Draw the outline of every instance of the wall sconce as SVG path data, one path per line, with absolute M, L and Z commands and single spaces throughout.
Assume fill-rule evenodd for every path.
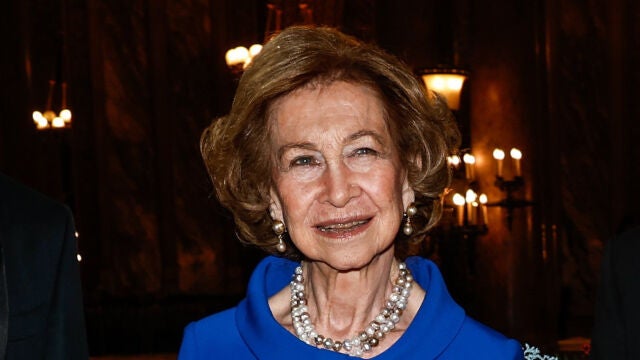
M 456 192 L 451 196 L 451 202 L 449 206 L 454 208 L 455 218 L 452 228 L 454 232 L 468 236 L 474 236 L 483 235 L 488 232 L 487 197 L 484 193 L 478 194 L 479 190 L 475 170 L 475 157 L 470 151 L 463 154 L 461 162 L 459 155 L 453 155 L 448 157 L 448 163 L 454 172 L 454 176 L 465 179 L 464 193 Z M 464 166 L 460 166 L 463 162 Z
M 240 75 L 251 62 L 252 58 L 256 56 L 262 49 L 262 44 L 253 44 L 248 49 L 242 45 L 228 50 L 225 55 L 225 61 L 230 70 L 236 75 Z M 270 36 L 280 31 L 282 26 L 282 17 L 283 11 L 280 4 L 276 4 L 271 2 L 267 4 L 267 17 L 264 35 L 263 42 L 267 42 Z
M 460 107 L 460 96 L 463 85 L 467 77 L 467 73 L 465 71 L 456 69 L 427 69 L 422 71 L 421 76 L 427 90 L 433 91 L 438 93 L 445 97 L 448 105 L 451 110 L 458 110 Z
M 37 110 L 32 113 L 32 118 L 38 130 L 55 129 L 62 129 L 71 127 L 72 112 L 68 109 L 66 98 L 67 86 L 66 82 L 62 82 L 60 86 L 61 90 L 61 101 L 60 106 L 61 110 L 58 114 L 54 111 L 52 105 L 56 82 L 55 80 L 50 80 L 49 85 L 46 108 L 44 112 L 37 111 Z
M 489 233 L 487 207 L 488 199 L 486 194 L 480 192 L 479 185 L 476 176 L 476 158 L 470 151 L 449 156 L 448 163 L 452 170 L 454 178 L 452 188 L 448 191 L 453 194 L 445 197 L 445 208 L 450 210 L 445 213 L 450 214 L 450 218 L 445 220 L 439 230 L 440 236 L 461 252 L 467 260 L 467 271 L 471 274 L 475 274 L 476 243 L 479 237 Z
M 515 197 L 514 193 L 523 188 L 525 183 L 522 174 L 521 166 L 522 152 L 516 148 L 512 148 L 509 153 L 512 160 L 514 177 L 510 180 L 504 179 L 504 160 L 506 156 L 505 152 L 499 148 L 493 150 L 493 157 L 496 162 L 496 178 L 494 185 L 505 193 L 505 197 L 500 201 L 493 203 L 488 203 L 487 206 L 497 206 L 507 209 L 507 226 L 511 230 L 513 221 L 513 213 L 515 209 L 535 205 L 532 201 L 525 199 L 520 199 Z
M 52 62 L 53 68 L 49 83 L 46 106 L 43 112 L 36 110 L 32 112 L 32 119 L 36 126 L 37 130 L 58 129 L 71 128 L 72 114 L 67 105 L 67 84 L 65 80 L 66 69 L 65 54 L 66 47 L 65 43 L 66 29 L 66 2 L 63 0 L 60 3 L 60 11 L 58 19 L 52 14 L 53 22 L 58 24 L 56 31 L 58 35 L 53 42 L 58 51 L 56 60 Z M 60 102 L 54 104 L 54 96 L 58 83 L 60 91 Z M 59 105 L 60 112 L 53 111 L 55 105 Z
M 230 70 L 236 75 L 240 75 L 251 62 L 254 57 L 262 50 L 262 44 L 253 44 L 248 49 L 242 45 L 228 50 L 225 55 L 225 61 Z M 267 2 L 267 15 L 263 43 L 265 43 L 275 34 L 281 31 L 283 27 L 283 10 L 281 1 Z M 312 2 L 308 0 L 299 0 L 298 5 L 298 17 L 301 23 L 307 25 L 313 24 L 313 15 Z

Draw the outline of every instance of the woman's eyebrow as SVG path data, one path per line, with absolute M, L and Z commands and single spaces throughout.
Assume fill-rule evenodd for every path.
M 382 136 L 376 132 L 371 130 L 360 130 L 350 135 L 348 138 L 349 141 L 353 141 L 363 137 L 372 137 L 375 141 L 381 145 L 385 145 L 384 141 Z
M 277 159 L 281 159 L 288 150 L 295 149 L 316 150 L 316 148 L 312 143 L 308 142 L 295 142 L 297 143 L 292 143 L 286 144 L 278 148 L 277 155 Z

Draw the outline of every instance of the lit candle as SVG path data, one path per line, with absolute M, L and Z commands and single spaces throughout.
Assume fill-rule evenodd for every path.
M 65 126 L 65 124 L 64 120 L 60 117 L 55 117 L 52 122 L 52 127 L 57 128 L 61 128 Z
M 502 177 L 503 175 L 503 161 L 505 157 L 505 153 L 502 149 L 496 148 L 493 152 L 493 156 L 496 161 L 497 165 L 497 177 Z
M 34 111 L 32 115 L 32 117 L 35 123 L 36 123 L 37 129 L 43 129 L 48 128 L 49 124 L 47 120 L 43 115 L 42 113 L 38 111 Z
M 249 49 L 249 54 L 251 58 L 255 57 L 257 55 L 261 52 L 262 48 L 262 45 L 260 44 L 253 44 Z
M 457 155 L 450 155 L 452 156 L 448 156 L 447 159 L 449 165 L 454 168 L 458 168 L 458 165 L 459 167 L 461 161 L 459 156 Z
M 464 223 L 464 209 L 465 199 L 461 194 L 457 193 L 453 195 L 453 202 L 456 206 L 457 210 L 457 225 L 461 227 Z
M 255 56 L 260 53 L 262 49 L 262 45 L 260 44 L 253 44 L 248 50 L 246 58 L 244 60 L 243 65 L 243 69 L 247 69 L 246 68 L 251 62 L 254 56 Z
M 482 217 L 483 217 L 482 224 L 488 224 L 488 218 L 487 205 L 488 199 L 486 194 L 481 194 L 479 197 L 479 201 L 481 205 Z
M 68 109 L 64 109 L 60 111 L 60 117 L 65 121 L 63 122 L 68 123 L 71 121 L 72 115 L 71 111 Z
M 44 118 L 42 113 L 38 111 L 33 111 L 32 116 L 32 118 L 36 124 L 39 123 L 40 119 Z
M 479 225 L 480 223 L 479 217 L 478 214 L 479 208 L 479 204 L 477 201 L 473 201 L 472 204 L 472 210 L 473 214 L 472 217 L 473 221 L 473 225 Z
M 510 155 L 513 160 L 514 164 L 515 171 L 515 175 L 519 177 L 521 176 L 521 163 L 522 153 L 519 149 L 515 148 L 510 149 Z
M 477 200 L 477 195 L 472 189 L 468 189 L 466 193 L 465 199 L 467 206 L 467 221 L 468 225 L 473 225 L 476 221 L 473 207 L 473 203 Z
M 473 181 L 475 177 L 475 158 L 472 154 L 468 153 L 465 153 L 463 157 L 463 162 L 465 163 L 465 167 L 466 179 L 470 181 Z

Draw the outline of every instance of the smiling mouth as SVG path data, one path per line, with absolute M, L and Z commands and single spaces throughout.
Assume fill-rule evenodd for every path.
M 343 223 L 338 223 L 327 225 L 321 225 L 315 227 L 322 232 L 329 233 L 339 233 L 351 231 L 360 227 L 368 223 L 371 219 L 364 219 L 366 220 L 361 220 Z

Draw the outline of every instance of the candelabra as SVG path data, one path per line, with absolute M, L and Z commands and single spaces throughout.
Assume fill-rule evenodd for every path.
M 67 107 L 67 86 L 66 82 L 62 82 L 60 86 L 61 90 L 61 99 L 60 106 L 61 110 L 57 115 L 53 108 L 53 97 L 55 90 L 56 80 L 50 80 L 49 85 L 46 108 L 44 112 L 36 111 L 32 112 L 32 118 L 38 130 L 67 128 L 71 126 L 72 113 Z
M 488 218 L 486 206 L 488 199 L 486 194 L 482 193 L 478 195 L 479 187 L 475 173 L 475 157 L 469 150 L 462 155 L 462 161 L 459 155 L 453 155 L 448 158 L 448 163 L 452 167 L 454 174 L 454 186 L 465 188 L 464 195 L 458 192 L 454 193 L 451 198 L 451 204 L 444 205 L 454 208 L 455 216 L 455 220 L 452 225 L 452 231 L 460 236 L 467 238 L 486 234 L 488 230 L 487 224 Z M 462 162 L 465 166 L 460 166 Z
M 447 159 L 453 173 L 453 182 L 449 191 L 451 195 L 445 197 L 445 217 L 440 229 L 440 236 L 448 243 L 449 251 L 462 252 L 467 260 L 467 275 L 473 275 L 475 271 L 476 243 L 479 237 L 488 233 L 488 219 L 486 205 L 488 201 L 487 195 L 480 192 L 480 187 L 476 178 L 475 165 L 475 157 L 469 149 L 458 155 L 452 155 Z
M 234 75 L 239 76 L 251 62 L 254 57 L 259 54 L 262 49 L 262 44 L 254 44 L 247 48 L 242 45 L 228 50 L 225 55 L 225 60 L 230 70 Z M 267 14 L 263 42 L 265 43 L 274 35 L 281 31 L 287 24 L 285 24 L 285 7 L 281 1 L 268 1 L 266 5 L 267 9 Z M 297 14 L 288 14 L 288 20 L 294 19 L 299 23 L 305 25 L 314 25 L 313 14 L 312 1 L 306 0 L 298 0 L 297 5 L 298 9 Z
M 496 206 L 506 209 L 507 215 L 507 225 L 509 230 L 512 230 L 513 217 L 515 209 L 522 208 L 534 205 L 532 201 L 525 199 L 517 198 L 514 194 L 524 187 L 525 182 L 521 172 L 521 166 L 520 162 L 523 154 L 516 148 L 511 148 L 510 155 L 513 161 L 514 173 L 514 177 L 510 180 L 505 180 L 503 173 L 503 162 L 505 158 L 505 153 L 502 149 L 496 148 L 493 152 L 493 157 L 496 161 L 497 170 L 494 185 L 500 189 L 505 195 L 503 199 L 499 201 L 485 204 L 488 206 Z
M 67 82 L 65 81 L 66 69 L 66 58 L 65 54 L 66 50 L 65 40 L 66 32 L 66 9 L 65 0 L 61 0 L 60 5 L 60 13 L 57 19 L 54 13 L 49 20 L 58 24 L 55 34 L 59 35 L 52 40 L 53 47 L 58 49 L 57 59 L 52 62 L 43 62 L 54 66 L 49 82 L 46 105 L 42 112 L 38 110 L 32 111 L 32 119 L 34 122 L 37 130 L 62 129 L 71 127 L 72 113 L 67 104 Z M 60 101 L 54 101 L 54 96 L 59 87 Z M 54 111 L 59 108 L 59 112 Z M 54 53 L 49 54 L 54 56 Z

